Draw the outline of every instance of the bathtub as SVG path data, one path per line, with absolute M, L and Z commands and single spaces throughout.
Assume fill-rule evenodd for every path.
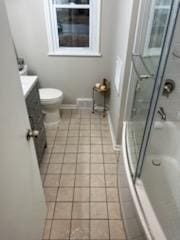
M 126 131 L 127 123 L 124 123 L 123 132 L 123 140 L 122 146 L 124 162 L 130 190 L 136 208 L 147 238 L 149 240 L 167 240 L 172 239 L 174 240 L 179 239 L 180 233 L 178 226 L 176 231 L 171 231 L 172 218 L 180 218 L 178 214 L 180 211 L 180 197 L 178 189 L 180 189 L 180 122 L 167 122 L 155 122 L 154 127 L 145 159 L 142 172 L 141 179 L 137 178 L 135 184 L 133 183 L 129 165 L 126 142 Z M 174 206 L 174 210 L 172 214 L 172 206 Z M 168 217 L 170 213 L 172 217 Z
M 171 122 L 167 121 L 165 122 L 161 122 L 159 123 L 155 122 L 146 156 L 143 167 L 142 174 L 141 179 L 142 177 L 143 186 L 146 191 L 146 194 L 150 200 L 159 223 L 160 223 L 160 228 L 164 230 L 165 235 L 165 239 L 180 240 L 180 199 L 180 122 Z

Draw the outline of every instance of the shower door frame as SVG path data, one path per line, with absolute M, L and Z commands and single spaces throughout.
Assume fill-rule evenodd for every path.
M 170 51 L 172 44 L 177 21 L 178 13 L 180 10 L 180 0 L 173 0 L 168 22 L 168 26 L 166 32 L 164 41 L 162 51 L 159 62 L 157 73 L 155 77 L 155 81 L 152 98 L 151 99 L 149 111 L 147 117 L 144 133 L 140 150 L 140 152 L 137 165 L 135 174 L 133 180 L 135 185 L 137 179 L 141 177 L 142 170 L 146 152 L 150 137 L 152 128 L 156 115 L 157 108 L 157 104 L 163 90 L 163 86 L 166 80 L 164 76 Z

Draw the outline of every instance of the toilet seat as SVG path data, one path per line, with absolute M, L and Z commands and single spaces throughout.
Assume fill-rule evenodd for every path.
M 39 89 L 40 99 L 42 104 L 51 104 L 56 103 L 62 100 L 63 96 L 63 92 L 61 90 L 50 88 L 41 88 Z

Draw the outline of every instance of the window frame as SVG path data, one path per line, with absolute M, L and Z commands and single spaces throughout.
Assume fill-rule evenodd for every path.
M 101 56 L 100 51 L 100 29 L 101 9 L 101 0 L 90 0 L 90 4 L 73 4 L 75 3 L 67 4 L 55 4 L 54 5 L 53 0 L 44 0 L 45 12 L 46 27 L 47 31 L 48 43 L 49 51 L 48 55 L 51 56 Z M 58 38 L 57 18 L 56 13 L 56 9 L 59 8 L 81 9 L 89 9 L 89 47 L 59 47 Z
M 144 54 L 144 56 L 158 56 L 160 55 L 163 42 L 162 40 L 161 47 L 154 48 L 150 48 L 149 45 L 151 40 L 151 36 L 152 32 L 153 24 L 155 13 L 156 10 L 170 10 L 170 6 L 168 5 L 163 6 L 165 5 L 160 6 L 162 5 L 156 5 L 156 0 L 153 0 L 153 2 L 151 6 L 150 15 L 150 17 L 147 29 L 147 33 L 145 41 Z M 167 20 L 168 22 L 169 12 L 168 14 Z

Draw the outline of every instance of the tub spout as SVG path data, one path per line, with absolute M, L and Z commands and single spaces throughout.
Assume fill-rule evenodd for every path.
M 158 113 L 161 117 L 162 120 L 166 121 L 166 114 L 163 107 L 160 107 L 158 111 Z

